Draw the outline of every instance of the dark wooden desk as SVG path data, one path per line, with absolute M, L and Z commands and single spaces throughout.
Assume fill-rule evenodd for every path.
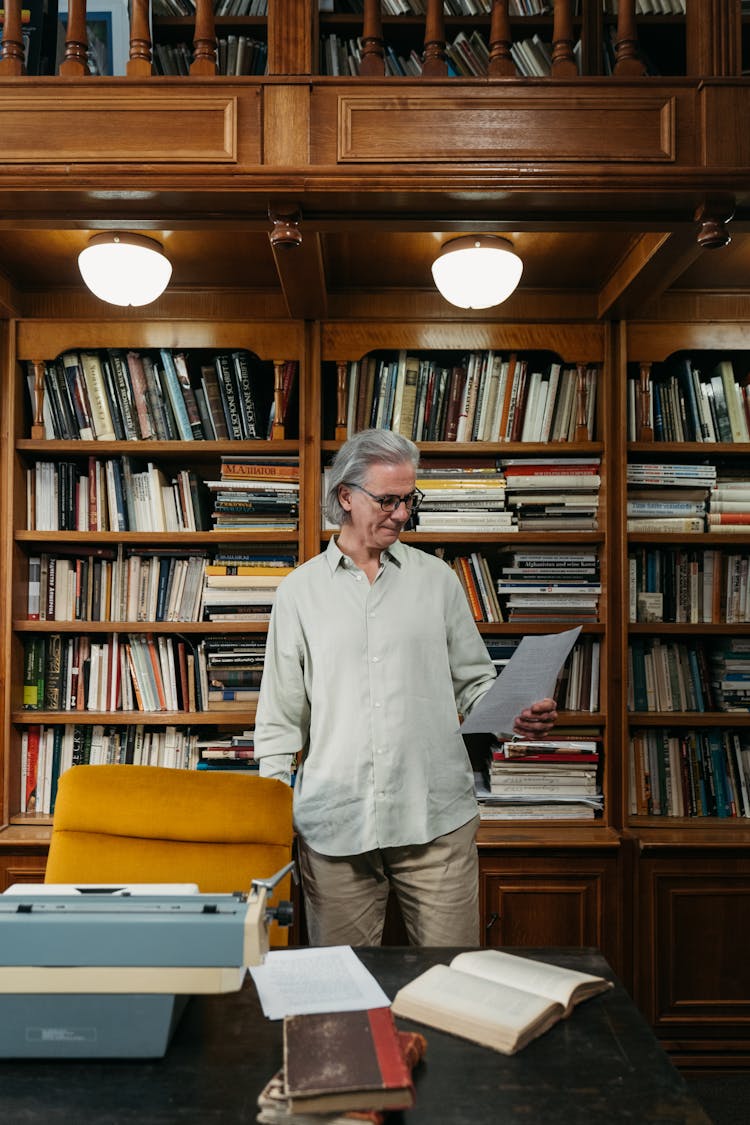
M 692 1096 L 620 984 L 610 993 L 592 999 L 512 1058 L 424 1027 L 428 1042 L 427 1058 L 416 1073 L 417 1106 L 407 1113 L 393 1116 L 394 1125 L 606 1125 L 621 1121 L 633 1125 L 710 1125 L 710 1120 Z M 191 999 L 164 1060 L 152 1061 L 0 1062 L 0 1103 L 2 1119 L 12 1125 L 54 1125 L 79 1121 L 91 1125 L 166 1125 L 255 1122 L 257 1093 L 281 1064 L 281 1023 L 265 1020 L 253 985 L 250 981 L 240 994 Z M 398 987 L 434 963 L 449 961 L 455 950 L 383 948 L 356 951 L 392 999 Z M 529 956 L 612 977 L 605 960 L 594 950 L 525 950 Z

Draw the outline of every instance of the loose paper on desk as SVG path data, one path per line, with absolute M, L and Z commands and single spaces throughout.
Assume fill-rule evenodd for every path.
M 390 1000 L 372 975 L 348 945 L 272 951 L 268 953 L 262 965 L 251 966 L 249 970 L 256 986 L 264 1014 L 270 1019 L 280 1019 L 289 1015 L 319 1012 L 348 1011 L 390 1006 Z
M 511 658 L 489 691 L 480 699 L 461 726 L 462 734 L 481 733 L 512 734 L 514 721 L 522 711 L 541 699 L 552 698 L 557 677 L 581 630 L 581 625 L 572 629 L 554 634 L 524 636 Z

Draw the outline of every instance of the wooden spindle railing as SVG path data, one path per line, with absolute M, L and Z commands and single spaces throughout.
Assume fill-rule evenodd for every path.
M 619 76 L 640 76 L 646 74 L 646 69 L 638 54 L 638 47 L 637 24 L 635 12 L 635 0 L 620 0 L 618 7 L 617 26 L 615 46 L 615 56 L 614 73 Z
M 425 25 L 424 57 L 422 74 L 426 77 L 442 77 L 448 75 L 448 67 L 445 48 L 445 25 L 443 0 L 427 0 L 427 7 Z
M 31 439 L 40 440 L 45 438 L 44 413 L 44 400 L 46 387 L 45 383 L 46 373 L 46 363 L 42 360 L 32 360 L 30 364 L 34 378 L 34 388 L 35 406 L 33 422 L 31 428 Z
M 88 42 L 86 22 L 86 0 L 69 0 L 68 9 L 68 19 L 66 28 L 64 57 L 60 63 L 59 70 L 60 75 L 75 77 L 83 76 L 88 74 Z
M 204 76 L 217 74 L 217 44 L 213 0 L 195 0 L 196 14 L 194 34 L 194 56 L 190 68 L 190 74 Z
M 4 13 L 3 36 L 0 45 L 0 75 L 19 76 L 24 73 L 24 49 L 22 31 L 22 0 L 4 0 Z
M 641 362 L 639 368 L 639 424 L 637 432 L 637 440 L 643 442 L 650 442 L 654 440 L 654 432 L 651 424 L 651 374 L 652 364 L 648 362 Z
M 150 4 L 149 0 L 131 0 L 130 7 L 130 40 L 129 59 L 127 64 L 126 71 L 128 77 L 140 77 L 152 75 L 152 45 L 150 33 L 149 12 Z
M 552 54 L 551 76 L 555 78 L 564 78 L 577 75 L 578 71 L 574 56 L 573 19 L 573 5 L 571 0 L 555 0 L 554 6 Z
M 488 74 L 492 77 L 511 77 L 517 75 L 517 70 L 511 54 L 512 36 L 508 8 L 508 0 L 493 0 L 491 14 Z
M 365 0 L 362 37 L 363 43 L 359 72 L 361 76 L 385 76 L 385 55 L 382 23 L 381 4 L 380 0 Z
M 348 373 L 349 365 L 347 361 L 337 361 L 337 410 L 335 430 L 335 441 L 345 441 L 347 437 L 347 405 Z
M 577 363 L 576 368 L 576 418 L 575 441 L 580 442 L 589 440 L 588 425 L 588 392 L 587 365 L 583 363 Z

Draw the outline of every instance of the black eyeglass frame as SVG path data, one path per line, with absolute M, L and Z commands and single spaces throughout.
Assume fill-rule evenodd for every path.
M 342 486 L 356 489 L 363 492 L 379 505 L 384 512 L 394 512 L 403 504 L 410 515 L 416 512 L 425 498 L 424 492 L 417 487 L 405 496 L 398 496 L 391 494 L 380 496 L 374 494 L 362 486 L 351 482 L 342 482 Z

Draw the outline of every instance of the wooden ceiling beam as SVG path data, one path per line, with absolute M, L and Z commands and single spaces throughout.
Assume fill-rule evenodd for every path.
M 629 251 L 599 291 L 598 314 L 600 318 L 614 316 L 623 319 L 635 317 L 646 304 L 662 295 L 672 284 L 703 252 L 696 239 L 697 230 L 694 224 L 674 233 L 644 233 L 633 242 Z

